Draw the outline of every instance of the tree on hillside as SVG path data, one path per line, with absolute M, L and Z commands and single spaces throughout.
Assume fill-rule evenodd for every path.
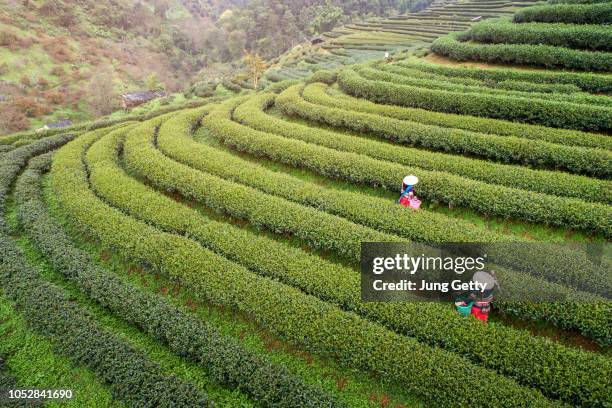
M 164 90 L 164 85 L 159 79 L 156 73 L 151 73 L 145 80 L 145 85 L 148 90 Z
M 262 76 L 266 70 L 267 66 L 264 60 L 260 57 L 258 53 L 246 52 L 243 59 L 247 67 L 249 76 L 252 81 L 254 89 L 258 89 L 259 80 Z
M 117 95 L 115 91 L 115 82 L 111 71 L 107 69 L 98 69 L 92 76 L 89 82 L 87 90 L 89 107 L 92 113 L 96 116 L 102 116 L 112 113 L 118 106 Z

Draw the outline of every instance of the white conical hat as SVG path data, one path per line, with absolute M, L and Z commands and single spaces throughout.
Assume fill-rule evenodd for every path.
M 486 272 L 482 271 L 477 271 L 473 276 L 472 281 L 486 284 L 485 289 L 490 290 L 494 288 L 494 287 L 497 283 L 496 279 L 490 274 Z
M 407 185 L 412 185 L 412 186 L 416 185 L 419 181 L 418 177 L 417 177 L 413 175 L 408 175 L 403 179 L 403 183 Z

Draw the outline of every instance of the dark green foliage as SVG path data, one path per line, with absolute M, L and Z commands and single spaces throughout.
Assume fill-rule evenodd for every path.
M 588 25 L 532 23 L 514 24 L 507 20 L 487 20 L 473 25 L 467 33 L 463 36 L 462 40 L 470 40 L 484 43 L 531 44 L 544 44 L 554 46 L 597 51 L 612 51 L 612 29 L 604 25 Z
M 93 263 L 90 257 L 75 247 L 59 226 L 48 214 L 40 194 L 40 173 L 50 165 L 50 156 L 31 163 L 30 169 L 21 176 L 16 187 L 16 198 L 19 207 L 18 214 L 20 220 L 33 240 L 62 274 L 75 283 L 91 298 L 130 323 L 135 325 L 170 348 L 178 355 L 186 357 L 201 364 L 219 384 L 245 391 L 264 406 L 275 407 L 329 407 L 342 406 L 319 389 L 306 385 L 302 381 L 280 366 L 272 364 L 264 358 L 254 354 L 241 347 L 235 340 L 221 335 L 212 327 L 189 313 L 173 306 L 161 296 L 146 293 L 131 285 L 124 283 Z
M 515 13 L 513 19 L 515 23 L 537 22 L 550 23 L 591 24 L 608 24 L 612 23 L 612 2 L 603 2 L 598 4 L 567 4 L 545 5 L 524 8 Z M 602 29 L 607 29 L 603 26 Z
M 43 280 L 37 271 L 25 263 L 23 255 L 6 232 L 6 226 L 3 219 L 0 222 L 0 250 L 3 256 L 0 260 L 0 279 L 5 294 L 16 303 L 33 329 L 52 339 L 57 350 L 72 359 L 76 364 L 88 366 L 105 382 L 109 384 L 114 394 L 129 405 L 145 407 L 178 407 L 209 406 L 210 402 L 193 385 L 184 383 L 173 376 L 166 376 L 161 373 L 158 366 L 154 364 L 141 352 L 134 349 L 123 341 L 100 328 L 91 316 L 68 298 L 60 288 Z M 25 147 L 15 150 L 10 160 L 4 162 L 0 169 L 0 210 L 3 214 L 7 194 L 11 184 L 18 172 L 29 158 L 36 154 L 44 153 L 66 142 L 72 136 L 58 136 L 51 138 L 43 139 Z
M 291 342 L 298 344 L 311 352 L 337 358 L 339 363 L 370 372 L 408 388 L 436 404 L 472 404 L 483 398 L 495 404 L 513 406 L 516 400 L 536 406 L 552 405 L 536 391 L 521 386 L 488 370 L 472 365 L 468 361 L 453 354 L 418 343 L 413 339 L 390 332 L 379 326 L 304 293 L 273 280 L 261 277 L 205 248 L 184 236 L 165 233 L 109 207 L 93 195 L 89 189 L 81 157 L 93 137 L 81 139 L 56 155 L 51 173 L 52 185 L 60 203 L 74 218 L 75 222 L 124 255 L 138 261 L 142 261 L 180 281 L 198 293 L 200 298 L 249 314 L 255 321 Z M 125 152 L 140 156 L 152 164 L 148 150 L 155 126 L 145 134 L 126 139 Z M 479 380 L 483 375 L 488 379 L 486 386 Z M 160 174 L 170 175 L 161 168 Z M 423 377 L 423 372 L 432 373 Z
M 0 354 L 0 402 L 2 406 L 7 408 L 18 407 L 34 407 L 38 405 L 35 401 L 29 400 L 9 400 L 8 390 L 13 390 L 22 389 L 25 387 L 20 387 L 15 378 L 8 372 L 3 356 Z
M 499 63 L 540 66 L 550 68 L 560 68 L 590 71 L 597 71 L 608 72 L 612 71 L 612 53 L 575 50 L 566 48 L 543 45 L 513 44 L 486 44 L 462 42 L 457 40 L 457 35 L 450 35 L 439 38 L 432 43 L 432 50 L 436 53 L 458 61 L 481 61 L 491 63 Z

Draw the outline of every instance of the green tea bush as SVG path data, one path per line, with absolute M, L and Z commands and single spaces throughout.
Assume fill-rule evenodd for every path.
M 443 113 L 414 108 L 410 108 L 374 103 L 365 99 L 353 97 L 339 90 L 320 84 L 311 84 L 304 88 L 303 97 L 308 101 L 320 105 L 385 116 L 397 119 L 465 130 L 486 134 L 509 136 L 542 141 L 569 146 L 576 146 L 612 150 L 612 139 L 605 135 L 525 124 L 494 119 Z
M 414 335 L 429 343 L 439 329 L 433 329 L 430 324 L 426 331 L 419 328 L 423 325 L 414 321 L 416 313 L 424 321 L 440 314 L 435 320 L 446 321 L 450 319 L 458 324 L 456 335 L 457 347 L 464 335 L 461 320 L 443 305 L 426 305 L 427 313 L 412 305 L 375 305 L 363 304 L 360 300 L 359 275 L 349 269 L 329 263 L 300 250 L 276 242 L 229 225 L 204 219 L 198 212 L 169 199 L 128 177 L 119 167 L 113 146 L 110 142 L 104 151 L 94 151 L 96 144 L 87 154 L 92 183 L 95 189 L 102 197 L 125 211 L 161 228 L 199 240 L 203 245 L 255 271 L 295 286 L 308 293 L 370 318 L 405 334 Z M 198 114 L 189 112 L 166 121 L 159 130 L 158 143 L 186 161 L 199 163 L 198 167 L 215 168 L 227 175 L 232 172 L 237 180 L 243 179 L 245 174 L 249 174 L 249 181 L 261 186 L 267 176 L 269 188 L 284 190 L 292 189 L 289 178 L 276 180 L 266 171 L 222 152 L 188 140 L 188 135 Z M 163 181 L 156 177 L 152 182 L 161 186 L 175 186 L 181 194 L 191 190 L 181 181 L 191 171 L 156 153 L 150 141 L 155 129 L 150 128 L 148 138 L 144 135 L 129 136 L 140 139 L 142 152 L 138 157 L 137 171 L 142 175 L 155 173 L 159 178 L 163 173 Z M 504 272 L 504 287 L 523 286 L 531 279 L 523 275 L 516 277 L 513 283 Z M 499 334 L 511 341 L 521 342 L 517 333 L 500 328 Z M 444 340 L 435 341 L 436 345 L 448 344 L 448 339 Z M 298 185 L 293 189 L 307 191 L 304 185 Z M 541 345 L 533 345 L 542 353 L 546 353 Z M 153 170 L 158 165 L 163 167 L 166 171 Z M 454 333 L 447 328 L 446 334 L 451 337 Z M 479 326 L 475 325 L 472 331 L 480 332 Z M 530 378 L 526 383 L 533 384 L 536 380 Z M 142 161 L 145 156 L 156 160 Z M 516 367 L 513 363 L 502 367 Z M 587 353 L 581 358 L 591 358 Z M 564 357 L 551 356 L 553 360 Z M 492 358 L 490 364 L 497 364 Z
M 499 81 L 512 80 L 525 81 L 537 83 L 554 84 L 571 84 L 577 86 L 585 91 L 596 92 L 612 92 L 612 76 L 600 74 L 558 71 L 542 70 L 529 70 L 506 68 L 489 68 L 485 69 L 470 67 L 454 67 L 408 60 L 406 61 L 401 61 L 398 65 L 404 66 L 423 71 L 451 77 L 468 78 Z
M 559 84 L 537 83 L 524 81 L 508 80 L 497 82 L 490 79 L 475 79 L 467 77 L 460 77 L 446 76 L 409 67 L 403 64 L 371 64 L 379 69 L 415 78 L 427 79 L 463 85 L 468 85 L 501 89 L 512 91 L 535 93 L 550 93 L 559 94 L 557 93 L 567 94 L 576 93 L 582 91 L 579 87 L 573 84 Z
M 492 83 L 484 82 L 486 85 L 502 89 L 512 90 L 526 92 L 549 93 L 555 94 L 558 93 L 566 93 L 568 94 L 580 92 L 580 88 L 578 86 L 571 84 L 541 84 L 525 81 L 506 80 Z
M 54 159 L 51 175 L 52 187 L 61 205 L 83 229 L 96 236 L 102 242 L 125 256 L 148 265 L 167 274 L 193 289 L 201 299 L 248 314 L 254 321 L 278 335 L 312 352 L 335 358 L 342 364 L 370 372 L 385 379 L 402 385 L 429 401 L 442 404 L 470 404 L 485 399 L 494 404 L 512 406 L 518 401 L 536 406 L 549 406 L 553 404 L 536 391 L 523 387 L 489 370 L 473 365 L 467 360 L 445 351 L 420 344 L 415 340 L 388 331 L 381 327 L 273 280 L 257 276 L 246 269 L 204 248 L 186 237 L 162 232 L 104 204 L 93 195 L 87 186 L 87 174 L 80 157 L 96 136 L 82 138 L 59 152 Z M 126 151 L 132 149 L 129 137 L 126 143 Z M 488 378 L 485 385 L 479 378 Z M 423 376 L 424 371 L 431 375 Z
M 196 317 L 176 307 L 159 295 L 146 293 L 114 276 L 96 265 L 88 255 L 73 246 L 70 239 L 48 213 L 41 195 L 41 173 L 50 165 L 50 156 L 36 162 L 32 161 L 29 169 L 19 178 L 15 193 L 18 206 L 18 217 L 35 243 L 62 274 L 77 285 L 91 298 L 170 348 L 175 354 L 186 357 L 202 365 L 217 383 L 246 392 L 265 406 L 279 406 L 330 407 L 339 405 L 319 389 L 307 385 L 287 370 L 245 349 L 233 339 L 220 335 L 215 328 Z M 109 134 L 111 142 L 125 130 Z
M 268 174 L 259 180 L 253 180 L 253 176 L 248 184 L 268 192 L 280 195 L 288 199 L 308 204 L 372 227 L 378 229 L 414 239 L 414 233 L 431 230 L 430 224 L 403 228 L 403 217 L 397 217 L 396 226 L 382 222 L 386 218 L 385 213 L 391 214 L 396 212 L 386 209 L 375 215 L 366 215 L 367 210 L 361 210 L 359 206 L 349 206 L 351 210 L 342 209 L 341 202 L 362 202 L 371 209 L 378 207 L 364 198 L 337 195 L 335 200 L 330 197 L 324 199 L 320 194 L 316 199 L 304 200 L 302 191 L 312 191 L 315 186 L 306 186 L 291 177 L 286 177 L 270 188 L 272 181 L 280 178 L 274 174 Z M 367 144 L 360 150 L 358 141 L 354 143 L 354 138 L 323 131 L 313 134 L 312 128 L 293 124 L 263 114 L 261 108 L 272 101 L 265 94 L 248 100 L 234 110 L 234 118 L 261 131 L 279 135 L 344 151 L 355 152 L 382 152 L 385 145 Z M 537 252 L 526 262 L 509 261 L 512 266 L 520 264 L 522 269 L 540 275 L 545 271 L 554 271 L 552 281 L 560 281 L 599 293 L 607 293 L 612 287 L 608 274 L 604 268 L 593 268 L 590 261 L 584 259 L 578 262 L 565 254 L 555 253 L 549 257 Z M 167 149 L 172 152 L 171 156 L 189 165 L 222 176 L 227 176 L 230 167 L 219 169 L 209 164 L 213 159 L 206 160 L 202 157 L 212 157 L 221 153 L 204 148 L 185 138 L 179 142 L 174 140 L 163 143 L 164 137 L 160 139 L 160 148 L 164 149 L 165 144 L 171 145 Z M 472 228 L 466 228 L 460 241 L 486 241 L 509 240 L 505 237 L 485 236 L 483 231 L 477 231 Z M 452 241 L 457 239 L 449 235 L 433 237 L 429 235 L 416 237 L 418 241 L 427 242 Z M 233 133 L 248 135 L 250 131 L 253 137 L 257 133 L 233 123 L 226 123 Z M 224 163 L 228 166 L 233 160 L 225 155 Z M 520 259 L 529 253 L 529 248 L 524 248 Z M 243 169 L 247 164 L 240 165 L 236 163 L 236 169 Z M 481 238 L 474 240 L 471 236 L 482 234 Z M 233 175 L 232 180 L 240 181 L 239 176 Z M 577 280 L 572 280 L 577 274 L 583 276 Z M 252 168 L 251 174 L 261 173 Z M 188 149 L 198 153 L 187 154 Z M 291 187 L 279 188 L 286 183 Z M 223 122 L 220 115 L 216 120 Z M 363 211 L 363 216 L 355 216 Z M 336 205 L 329 205 L 337 200 Z M 489 252 L 496 252 L 493 247 Z M 222 137 L 218 135 L 213 132 L 213 136 Z M 586 280 L 591 282 L 585 285 Z M 185 162 L 186 157 L 191 158 Z
M 498 63 L 540 66 L 550 68 L 557 68 L 590 71 L 612 72 L 612 53 L 577 50 L 546 45 L 512 44 L 487 44 L 463 42 L 458 41 L 455 34 L 448 36 L 439 38 L 432 43 L 432 51 L 440 55 L 459 61 L 481 61 L 491 63 Z
M 612 200 L 609 193 L 612 186 L 612 182 L 558 172 L 539 170 L 534 170 L 519 166 L 499 164 L 486 161 L 383 143 L 366 138 L 361 138 L 330 131 L 289 123 L 266 114 L 261 110 L 273 102 L 271 95 L 251 99 L 237 108 L 233 115 L 237 120 L 252 127 L 265 132 L 274 133 L 339 150 L 362 154 L 378 159 L 416 167 L 427 170 L 433 170 L 451 173 L 470 179 L 479 180 L 486 183 L 565 197 L 570 196 L 586 201 L 592 201 L 610 204 Z M 314 87 L 306 87 L 304 99 L 300 98 L 296 87 L 294 92 L 285 92 L 276 105 L 286 112 L 306 118 L 313 118 L 317 111 L 322 113 L 326 109 L 316 105 L 316 96 L 309 98 L 310 91 Z M 314 103 L 306 102 L 311 99 Z
M 612 23 L 612 3 L 608 2 L 604 2 L 596 4 L 565 4 L 543 5 L 523 8 L 514 14 L 513 19 L 514 23 L 538 22 L 543 23 L 591 24 L 608 24 Z
M 531 100 L 524 98 L 474 93 L 466 93 L 443 90 L 437 90 L 370 80 L 363 77 L 353 70 L 345 69 L 338 74 L 338 82 L 341 88 L 346 92 L 355 96 L 378 102 L 445 112 L 525 122 L 554 127 L 584 130 L 605 130 L 612 129 L 612 108 L 552 101 Z
M 269 92 L 279 93 L 291 86 L 301 83 L 301 81 L 296 79 L 292 80 L 285 80 L 268 85 L 265 90 Z
M 404 85 L 408 85 L 417 86 L 422 88 L 444 90 L 456 92 L 483 94 L 490 94 L 502 97 L 517 97 L 529 99 L 528 104 L 532 101 L 541 102 L 545 102 L 550 101 L 577 104 L 599 105 L 612 108 L 612 99 L 606 96 L 597 96 L 584 93 L 572 94 L 557 94 L 529 92 L 510 90 L 505 90 L 493 84 L 486 86 L 485 82 L 477 85 L 469 84 L 457 84 L 457 78 L 436 76 L 439 78 L 431 79 L 420 79 L 415 77 L 410 68 L 408 72 L 404 72 L 405 68 L 392 66 L 382 66 L 377 70 L 372 69 L 365 67 L 353 67 L 354 70 L 367 79 L 384 81 Z M 449 84 L 449 80 L 456 82 Z M 468 77 L 467 80 L 474 81 Z
M 483 21 L 472 26 L 463 37 L 463 40 L 470 40 L 484 43 L 531 44 L 544 44 L 554 46 L 597 51 L 612 51 L 612 30 L 608 27 L 601 25 L 588 25 L 533 23 L 514 24 L 507 20 L 496 19 Z M 526 8 L 521 11 L 529 10 Z
M 27 264 L 23 254 L 8 234 L 3 217 L 0 221 L 0 249 L 3 255 L 0 259 L 0 279 L 4 294 L 17 304 L 31 327 L 38 332 L 52 339 L 57 351 L 69 357 L 75 364 L 86 366 L 96 373 L 103 382 L 107 383 L 117 397 L 129 405 L 171 407 L 211 406 L 211 402 L 193 384 L 185 383 L 174 376 L 164 375 L 156 364 L 152 363 L 144 353 L 135 349 L 122 340 L 101 328 L 89 313 L 69 299 L 61 288 L 44 280 L 37 270 Z M 0 213 L 4 214 L 7 193 L 18 172 L 24 167 L 27 160 L 36 154 L 41 154 L 67 142 L 71 136 L 58 136 L 41 140 L 14 152 L 13 157 L 3 163 L 0 170 Z
M 319 82 L 329 84 L 333 84 L 336 80 L 337 73 L 333 71 L 322 70 L 317 71 L 306 80 L 306 83 L 310 83 Z
M 421 170 L 416 170 L 422 180 L 417 187 L 417 193 L 429 199 L 471 208 L 483 213 L 523 219 L 531 221 L 584 229 L 598 231 L 608 235 L 612 232 L 608 206 L 583 202 L 569 198 L 563 198 L 507 188 L 502 186 L 490 185 L 441 172 Z M 348 153 L 260 132 L 253 134 L 233 134 L 224 131 L 222 141 L 255 154 L 260 154 L 265 151 L 266 156 L 294 166 L 309 168 L 337 179 L 343 179 L 358 183 L 382 187 L 391 191 L 397 191 L 398 174 L 411 174 L 415 169 L 398 164 L 373 159 L 363 155 Z M 222 120 L 223 116 L 210 114 L 204 121 L 208 128 L 215 128 L 214 120 Z

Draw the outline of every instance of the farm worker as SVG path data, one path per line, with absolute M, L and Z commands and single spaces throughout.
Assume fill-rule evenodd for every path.
M 389 57 L 390 57 L 388 50 L 387 53 L 386 51 L 384 57 L 386 61 L 389 61 Z
M 491 274 L 483 271 L 479 271 L 474 274 L 472 281 L 480 284 L 484 284 L 484 290 L 480 290 L 471 292 L 469 297 L 473 302 L 471 314 L 478 319 L 487 323 L 493 297 L 493 291 L 496 285 L 499 287 L 494 271 L 491 271 Z
M 401 195 L 398 201 L 400 204 L 406 207 L 410 206 L 411 202 L 415 199 L 413 189 L 414 191 L 414 187 L 418 182 L 418 176 L 410 175 L 403 178 Z

